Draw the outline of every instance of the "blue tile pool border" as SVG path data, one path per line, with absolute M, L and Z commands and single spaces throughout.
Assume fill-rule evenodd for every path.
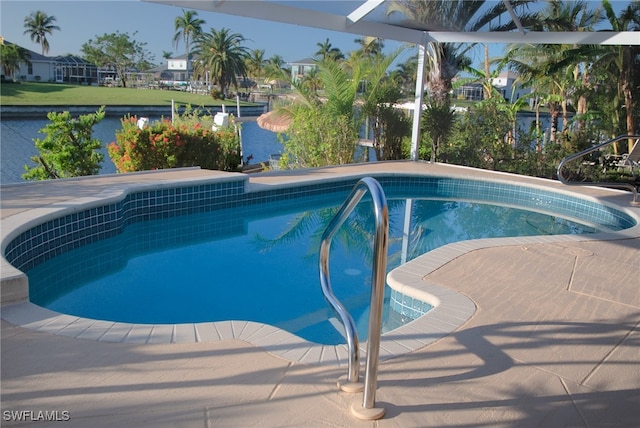
M 300 195 L 320 195 L 332 189 L 348 193 L 359 178 L 374 175 L 387 189 L 400 188 L 398 180 L 403 181 L 407 188 L 423 189 L 425 197 L 449 198 L 452 193 L 466 191 L 470 201 L 484 202 L 488 188 L 500 194 L 504 205 L 519 205 L 548 214 L 573 217 L 577 210 L 584 209 L 592 220 L 602 218 L 612 225 L 629 225 L 630 229 L 583 235 L 565 235 L 486 239 L 458 242 L 437 248 L 393 270 L 387 277 L 387 282 L 394 293 L 402 320 L 430 304 L 433 308 L 418 318 L 382 335 L 379 358 L 384 360 L 405 354 L 434 342 L 456 330 L 474 314 L 476 307 L 471 299 L 451 288 L 442 287 L 424 280 L 424 276 L 436 270 L 446 263 L 470 251 L 491 247 L 596 240 L 618 240 L 638 237 L 640 212 L 626 207 L 626 196 L 622 192 L 599 189 L 571 190 L 548 180 L 447 166 L 446 175 L 422 171 L 430 168 L 429 164 L 393 162 L 376 168 L 342 167 L 305 171 L 301 174 L 268 174 L 253 181 L 244 175 L 188 178 L 175 180 L 102 186 L 96 195 L 38 207 L 3 219 L 2 242 L 4 256 L 8 246 L 27 231 L 46 224 L 56 227 L 55 220 L 82 211 L 91 213 L 90 208 L 121 204 L 130 195 L 147 191 L 169 188 L 192 188 L 197 183 L 213 184 L 226 181 L 242 181 L 240 194 L 200 203 L 195 196 L 189 201 L 188 191 L 174 192 L 174 206 L 154 213 L 142 202 L 131 207 L 128 224 L 139 223 L 147 216 L 168 217 L 186 213 L 242 206 L 251 211 L 259 202 L 280 201 L 279 206 L 284 206 Z M 207 342 L 231 339 L 243 340 L 287 360 L 302 363 L 346 367 L 348 358 L 347 345 L 322 345 L 312 343 L 272 326 L 248 321 L 228 321 L 166 325 L 140 325 L 87 319 L 54 312 L 29 302 L 26 276 L 3 260 L 2 285 L 3 305 L 1 315 L 9 323 L 39 332 L 103 342 L 146 344 Z M 64 224 L 64 233 L 46 235 L 47 239 L 60 239 L 75 227 Z M 548 208 L 554 199 L 567 200 L 566 206 Z M 366 356 L 366 346 L 361 342 L 361 356 Z M 227 226 L 213 224 L 212 228 L 223 228 Z M 107 221 L 112 221 L 107 207 Z M 57 221 L 59 229 L 65 221 Z
M 121 233 L 127 225 L 150 220 L 211 211 L 218 209 L 245 207 L 272 202 L 295 204 L 299 198 L 344 192 L 345 197 L 359 179 L 349 178 L 309 184 L 295 185 L 267 190 L 246 192 L 246 180 L 229 181 L 137 191 L 128 194 L 120 201 L 61 216 L 44 222 L 21 233 L 7 245 L 3 256 L 16 268 L 25 272 L 51 258 L 80 247 Z M 602 204 L 574 196 L 522 185 L 456 178 L 406 175 L 398 176 L 373 175 L 380 183 L 390 197 L 414 197 L 467 200 L 516 206 L 578 220 L 609 230 L 617 231 L 635 226 L 636 222 L 630 215 Z

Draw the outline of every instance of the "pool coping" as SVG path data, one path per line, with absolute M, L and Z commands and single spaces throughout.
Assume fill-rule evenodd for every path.
M 8 264 L 2 257 L 2 287 L 3 303 L 1 317 L 9 322 L 32 330 L 81 339 L 138 344 L 201 342 L 234 339 L 247 341 L 287 360 L 310 364 L 347 366 L 347 345 L 322 345 L 309 342 L 283 330 L 264 324 L 245 321 L 234 321 L 165 325 L 144 325 L 93 320 L 57 313 L 25 301 L 4 304 L 6 288 L 12 286 L 22 273 Z M 129 192 L 170 185 L 215 182 L 222 180 L 246 180 L 248 192 L 322 182 L 375 175 L 396 175 L 419 174 L 441 176 L 446 172 L 446 177 L 478 179 L 478 175 L 484 176 L 484 180 L 499 182 L 514 181 L 548 190 L 550 185 L 557 191 L 593 200 L 629 214 L 640 224 L 640 210 L 625 206 L 623 201 L 628 194 L 620 191 L 596 188 L 567 188 L 554 181 L 461 167 L 444 166 L 420 162 L 391 162 L 298 171 L 287 171 L 248 176 L 237 174 L 182 178 L 155 181 L 150 183 L 132 183 L 108 186 L 93 197 L 72 198 L 2 219 L 2 251 L 19 232 L 70 210 L 84 209 L 94 204 L 104 204 L 106 199 L 121 199 Z M 511 238 L 494 238 L 459 242 L 447 245 L 427 253 L 395 269 L 387 275 L 389 286 L 403 294 L 433 304 L 434 308 L 425 315 L 382 336 L 380 354 L 380 360 L 389 359 L 421 348 L 455 331 L 473 316 L 477 306 L 470 298 L 456 291 L 424 281 L 425 276 L 464 254 L 484 248 L 503 246 L 522 246 L 555 242 L 626 239 L 640 236 L 640 225 L 617 232 L 606 232 L 587 235 L 564 235 Z M 614 200 L 602 201 L 597 195 L 606 195 Z M 366 354 L 366 343 L 361 343 L 361 356 Z M 374 164 L 379 171 L 370 171 Z

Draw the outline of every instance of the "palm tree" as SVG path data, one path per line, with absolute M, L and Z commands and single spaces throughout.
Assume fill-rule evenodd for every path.
M 402 92 L 400 88 L 388 73 L 388 69 L 402 51 L 399 49 L 389 55 L 379 54 L 369 57 L 365 57 L 362 62 L 364 67 L 363 80 L 367 83 L 363 95 L 363 113 L 366 119 L 366 130 L 371 126 L 373 133 L 373 146 L 376 152 L 376 159 L 381 160 L 402 159 L 402 137 L 407 136 L 411 128 L 406 116 L 393 106 L 401 99 Z
M 617 82 L 619 98 L 623 99 L 626 116 L 626 131 L 630 136 L 636 132 L 634 111 L 638 102 L 638 93 L 633 86 L 633 82 L 637 80 L 640 73 L 640 49 L 636 46 L 628 46 L 609 45 L 597 47 L 598 59 L 594 62 L 593 67 L 609 70 L 613 79 Z M 640 1 L 634 1 L 621 11 L 619 16 L 616 16 L 609 0 L 603 0 L 603 6 L 608 20 L 611 25 L 613 31 L 640 31 Z M 628 151 L 632 151 L 633 140 L 629 139 L 628 144 Z
M 541 102 L 548 104 L 551 121 L 550 141 L 555 142 L 561 105 L 564 109 L 564 122 L 568 121 L 566 114 L 566 103 L 562 104 L 568 96 L 569 86 L 573 66 L 550 71 L 561 59 L 561 51 L 547 45 L 516 45 L 510 47 L 506 57 L 509 62 L 510 69 L 516 71 L 519 75 L 521 80 L 532 87 L 532 92 L 539 97 Z M 536 127 L 539 131 L 540 125 L 538 112 L 539 102 L 536 106 Z
M 563 31 L 574 32 L 591 31 L 597 23 L 601 20 L 602 16 L 600 9 L 591 9 L 588 4 L 581 1 L 571 2 L 552 0 L 546 9 L 541 12 L 538 30 L 547 31 Z M 561 61 L 554 57 L 555 65 L 550 64 L 546 67 L 551 72 L 555 69 L 565 72 L 564 78 L 570 82 L 571 87 L 568 89 L 576 95 L 577 99 L 574 103 L 577 109 L 576 113 L 581 119 L 587 112 L 587 100 L 589 75 L 586 63 L 577 55 L 567 55 L 579 46 L 557 45 L 545 46 L 546 50 L 554 50 L 559 57 L 565 57 Z M 564 126 L 563 131 L 567 131 L 566 100 L 563 108 Z M 584 127 L 584 120 L 578 120 L 579 130 Z
M 586 98 L 594 93 L 591 75 L 600 76 L 602 86 L 617 85 L 609 99 L 614 105 L 609 111 L 614 114 L 612 118 L 614 133 L 627 132 L 633 135 L 635 127 L 634 107 L 638 101 L 633 88 L 634 74 L 638 75 L 638 48 L 631 46 L 607 45 L 593 45 L 573 46 L 559 45 L 557 46 L 540 46 L 537 53 L 531 53 L 532 48 L 519 48 L 530 51 L 520 56 L 526 63 L 538 62 L 542 78 L 554 77 L 555 86 L 565 88 L 568 98 L 568 92 L 575 92 L 579 97 L 577 104 L 579 113 L 586 114 Z M 590 10 L 582 3 L 575 4 L 555 1 L 551 3 L 549 10 L 545 11 L 548 16 L 540 21 L 542 28 L 551 30 L 582 31 L 592 28 L 600 18 L 600 12 Z M 601 3 L 613 31 L 640 31 L 640 2 L 635 1 L 630 4 L 616 16 L 610 2 L 606 0 Z M 626 128 L 619 116 L 626 108 Z
M 503 25 L 491 26 L 492 23 L 508 13 L 507 9 L 502 2 L 498 2 L 492 7 L 486 9 L 485 1 L 445 0 L 403 0 L 396 2 L 390 3 L 387 14 L 400 13 L 406 16 L 416 27 L 433 30 L 466 31 L 472 32 L 482 30 L 490 26 L 495 30 L 507 30 L 514 29 L 515 25 L 508 19 L 508 24 Z M 427 86 L 430 102 L 438 104 L 450 104 L 449 94 L 452 88 L 452 81 L 462 67 L 470 63 L 466 55 L 472 45 L 457 43 L 450 43 L 430 42 L 427 46 L 427 55 L 428 67 Z M 510 2 L 515 10 L 533 0 L 515 0 Z M 529 22 L 528 16 L 522 15 L 522 21 Z
M 53 30 L 60 30 L 60 27 L 59 27 L 53 23 L 57 20 L 54 16 L 49 16 L 45 13 L 41 11 L 32 12 L 32 14 L 24 18 L 24 24 L 25 30 L 22 34 L 28 34 L 33 42 L 41 45 L 42 51 L 42 55 L 48 53 L 50 46 L 46 36 L 52 34 Z
M 392 77 L 401 87 L 404 92 L 411 94 L 415 87 L 417 77 L 418 59 L 418 55 L 414 54 L 403 63 L 398 64 L 396 69 L 392 73 Z
M 264 76 L 264 70 L 266 61 L 264 60 L 264 56 L 265 50 L 256 49 L 252 50 L 246 60 L 246 66 L 249 77 L 253 79 L 257 83 L 262 83 Z
M 284 151 L 281 163 L 285 168 L 311 167 L 344 164 L 353 162 L 358 139 L 358 130 L 362 124 L 354 106 L 363 74 L 359 64 L 349 67 L 343 62 L 328 58 L 319 63 L 315 72 L 305 75 L 304 79 L 294 86 L 294 99 L 287 104 L 279 106 L 276 113 L 291 120 L 287 132 L 288 138 L 284 145 Z M 323 91 L 321 97 L 317 90 L 321 83 Z
M 333 47 L 328 38 L 322 43 L 317 43 L 318 49 L 314 56 L 318 61 L 323 61 L 329 59 L 341 60 L 345 58 L 344 54 L 343 54 L 339 48 Z
M 226 95 L 227 88 L 232 84 L 237 87 L 238 83 L 237 76 L 246 76 L 246 58 L 250 56 L 247 48 L 241 45 L 246 39 L 240 34 L 230 32 L 231 30 L 225 28 L 218 30 L 212 28 L 209 33 L 202 33 L 196 40 L 196 51 L 198 58 L 195 69 L 202 74 L 209 70 L 212 81 L 218 85 L 222 93 Z
M 314 68 L 309 70 L 297 84 L 297 89 L 302 92 L 316 95 L 323 87 L 323 83 L 320 77 L 318 68 Z
M 357 51 L 366 57 L 374 57 L 379 54 L 381 54 L 384 47 L 384 44 L 380 38 L 368 36 L 363 36 L 365 37 L 354 39 L 355 43 L 359 44 L 361 48 Z
M 400 159 L 402 139 L 411 128 L 404 115 L 391 107 L 401 96 L 399 88 L 386 72 L 399 54 L 400 50 L 389 55 L 379 55 L 353 62 L 341 61 L 329 58 L 318 63 L 316 70 L 306 74 L 295 88 L 296 97 L 292 104 L 279 106 L 276 112 L 291 120 L 283 158 L 285 167 L 311 167 L 349 163 L 353 162 L 358 140 L 358 131 L 362 126 L 365 116 L 371 117 L 371 123 L 374 129 L 374 138 L 379 159 Z
M 509 62 L 509 55 L 499 60 L 490 60 L 488 56 L 488 51 L 485 44 L 485 66 L 484 70 L 480 70 L 470 67 L 465 67 L 465 71 L 469 72 L 472 77 L 460 79 L 456 81 L 456 86 L 479 81 L 483 88 L 483 92 L 484 100 L 478 105 L 483 104 L 491 105 L 496 108 L 496 111 L 507 116 L 511 124 L 511 128 L 504 139 L 516 150 L 517 136 L 517 113 L 526 106 L 530 96 L 521 97 L 516 100 L 515 91 L 516 89 L 515 82 L 510 95 L 507 99 L 493 86 L 493 82 L 507 66 Z M 495 69 L 491 72 L 489 65 L 492 63 L 497 63 Z M 521 79 L 519 78 L 515 81 L 520 85 Z
M 600 21 L 601 17 L 600 10 L 590 9 L 588 4 L 582 1 L 575 1 L 549 0 L 547 8 L 540 13 L 539 23 L 533 27 L 534 29 L 544 31 L 590 31 Z M 540 26 L 541 28 L 534 28 Z
M 491 7 L 486 8 L 486 1 L 447 0 L 401 0 L 390 4 L 386 14 L 400 13 L 410 20 L 415 27 L 429 30 L 467 31 L 471 32 L 483 30 L 489 27 L 495 30 L 509 30 L 515 28 L 515 24 L 508 18 L 506 25 L 491 25 L 508 12 L 503 2 L 497 2 Z M 471 49 L 472 45 L 459 43 L 451 43 L 429 42 L 426 47 L 427 89 L 429 97 L 429 110 L 425 112 L 449 121 L 455 118 L 448 113 L 450 106 L 450 95 L 453 80 L 462 68 L 469 65 L 471 61 L 467 56 L 467 52 Z M 432 146 L 431 160 L 436 161 L 436 155 L 439 144 L 444 143 L 443 137 L 437 128 L 432 128 L 431 142 Z M 516 10 L 533 0 L 512 0 L 511 5 Z M 530 21 L 528 16 L 522 14 L 521 18 L 526 25 Z M 450 129 L 452 124 L 443 124 L 441 129 Z
M 22 63 L 28 63 L 30 59 L 30 55 L 26 49 L 10 43 L 2 43 L 0 46 L 0 60 L 2 68 L 2 73 L 6 76 L 10 76 L 15 77 L 16 71 Z
M 487 50 L 485 44 L 485 65 L 483 70 L 477 69 L 470 66 L 464 66 L 463 70 L 470 74 L 470 77 L 461 78 L 457 80 L 455 86 L 458 87 L 471 83 L 480 83 L 483 89 L 483 99 L 493 98 L 495 96 L 501 96 L 498 90 L 493 86 L 494 79 L 497 78 L 508 64 L 508 55 L 501 60 L 489 59 Z M 490 69 L 490 63 L 498 63 L 492 72 Z
M 204 20 L 197 18 L 198 14 L 196 11 L 188 11 L 182 10 L 183 15 L 175 18 L 174 25 L 176 33 L 173 38 L 173 41 L 177 49 L 179 41 L 184 40 L 187 64 L 187 80 L 189 79 L 190 57 L 190 42 L 202 33 L 202 27 L 205 23 Z
M 284 60 L 281 56 L 276 54 L 267 60 L 264 67 L 265 71 L 265 77 L 270 80 L 275 80 L 279 82 L 281 80 L 290 80 L 290 75 L 289 70 L 285 69 L 286 62 Z
M 278 69 L 282 69 L 286 64 L 285 60 L 279 55 L 276 54 L 267 60 L 267 64 L 265 65 L 271 66 Z

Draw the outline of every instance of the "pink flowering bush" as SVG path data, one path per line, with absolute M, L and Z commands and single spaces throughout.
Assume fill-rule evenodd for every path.
M 156 121 L 141 129 L 137 125 L 138 117 L 126 116 L 121 120 L 122 128 L 116 132 L 116 141 L 106 146 L 109 154 L 119 173 L 182 167 L 199 166 L 204 169 L 236 171 L 241 161 L 238 135 L 233 125 L 213 131 L 210 126 L 214 123 L 211 118 L 210 123 L 191 114 L 176 118 L 173 124 L 170 120 Z

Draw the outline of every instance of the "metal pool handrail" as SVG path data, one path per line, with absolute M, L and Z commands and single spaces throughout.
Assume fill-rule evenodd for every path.
M 388 208 L 384 192 L 378 181 L 370 177 L 366 177 L 359 180 L 323 234 L 320 249 L 319 262 L 321 287 L 325 298 L 337 314 L 345 328 L 349 355 L 347 379 L 350 383 L 357 383 L 359 379 L 359 352 L 357 331 L 352 317 L 333 293 L 331 286 L 329 272 L 329 257 L 331 241 L 336 232 L 345 221 L 368 190 L 371 195 L 374 207 L 375 219 L 374 254 L 372 273 L 372 285 L 369 320 L 367 358 L 366 365 L 364 390 L 362 407 L 365 412 L 352 408 L 354 415 L 362 419 L 378 419 L 384 414 L 384 410 L 374 409 L 380 341 L 388 243 L 389 217 Z
M 621 135 L 614 138 L 584 150 L 578 153 L 565 157 L 560 163 L 557 169 L 557 173 L 559 181 L 566 185 L 575 186 L 595 186 L 606 187 L 625 188 L 631 190 L 633 194 L 633 198 L 631 204 L 635 206 L 640 205 L 640 201 L 638 199 L 638 190 L 635 185 L 628 183 L 598 182 L 572 182 L 563 176 L 562 169 L 566 163 L 570 162 L 591 153 L 599 150 L 618 141 L 626 139 L 636 139 L 636 144 L 640 144 L 640 135 Z

